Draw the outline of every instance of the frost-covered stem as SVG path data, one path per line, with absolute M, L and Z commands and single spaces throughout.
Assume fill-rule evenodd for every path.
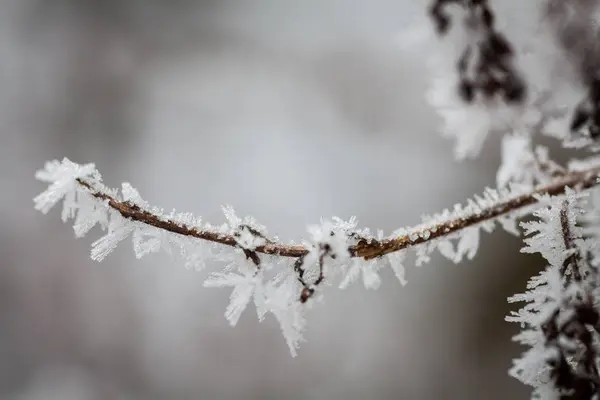
M 567 187 L 583 190 L 598 185 L 597 177 L 600 172 L 600 167 L 595 166 L 585 170 L 570 172 L 557 178 L 546 184 L 540 186 L 528 193 L 514 197 L 468 215 L 446 221 L 425 226 L 421 225 L 413 229 L 408 229 L 407 233 L 387 239 L 379 240 L 372 238 L 358 240 L 357 244 L 349 247 L 349 252 L 352 257 L 361 257 L 368 260 L 420 244 L 425 243 L 455 233 L 464 229 L 511 213 L 532 205 L 538 202 L 537 197 L 542 194 L 557 195 L 562 195 Z M 78 178 L 77 182 L 89 191 L 92 196 L 98 199 L 106 201 L 109 206 L 120 213 L 123 217 L 171 232 L 233 247 L 237 247 L 237 239 L 232 235 L 228 235 L 221 232 L 194 228 L 160 217 L 129 202 L 119 200 L 109 194 L 98 189 L 91 183 L 82 178 Z M 287 257 L 298 258 L 305 256 L 308 252 L 307 247 L 300 245 L 279 243 L 265 238 L 264 244 L 256 247 L 253 252 Z M 251 260 L 253 255 L 248 256 Z
M 560 271 L 562 275 L 566 278 L 569 283 L 571 279 L 577 282 L 581 282 L 580 262 L 582 261 L 582 257 L 581 253 L 577 248 L 574 242 L 569 222 L 568 213 L 569 210 L 567 201 L 565 201 L 560 212 L 560 216 L 561 230 L 565 247 L 568 251 L 572 251 L 572 254 L 566 258 Z M 567 275 L 567 271 L 570 266 L 570 274 Z
M 227 235 L 220 232 L 207 230 L 200 230 L 160 217 L 129 202 L 119 200 L 114 197 L 95 188 L 92 184 L 81 178 L 77 178 L 77 182 L 82 186 L 89 190 L 90 194 L 95 198 L 106 201 L 110 207 L 119 212 L 123 217 L 149 225 L 167 231 L 225 245 L 234 247 L 238 246 L 238 240 L 232 235 Z M 265 244 L 257 247 L 254 252 L 259 253 L 284 256 L 289 257 L 300 257 L 306 254 L 307 250 L 305 247 L 297 245 L 286 245 L 277 243 L 265 238 Z
M 597 278 L 597 271 L 593 268 L 587 276 L 582 276 L 583 264 L 582 250 L 576 245 L 576 239 L 571 231 L 571 224 L 569 220 L 569 201 L 563 201 L 560 215 L 561 231 L 565 247 L 570 254 L 565 260 L 560 271 L 564 279 L 565 290 L 569 290 L 571 283 L 581 287 L 581 293 L 574 297 L 568 297 L 569 301 L 563 305 L 563 309 L 573 309 L 572 313 L 566 313 L 558 308 L 553 312 L 547 322 L 541 326 L 546 339 L 546 345 L 554 347 L 558 354 L 551 362 L 551 375 L 557 388 L 562 389 L 561 400 L 576 400 L 591 399 L 593 395 L 598 394 L 600 389 L 600 377 L 597 367 L 597 353 L 589 326 L 597 330 L 599 317 L 598 312 L 594 307 L 593 300 L 593 291 Z M 579 341 L 581 347 L 577 350 L 572 347 L 571 340 Z

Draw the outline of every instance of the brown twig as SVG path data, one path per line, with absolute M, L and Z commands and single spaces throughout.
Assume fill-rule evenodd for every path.
M 467 216 L 424 227 L 420 226 L 411 230 L 406 234 L 383 240 L 367 239 L 360 239 L 356 245 L 350 247 L 349 251 L 352 257 L 361 257 L 365 259 L 371 259 L 391 253 L 411 246 L 423 243 L 452 234 L 466 228 L 510 213 L 534 204 L 538 201 L 536 197 L 543 194 L 556 195 L 564 194 L 565 186 L 582 190 L 598 185 L 597 179 L 600 172 L 600 166 L 595 166 L 583 171 L 577 171 L 568 173 L 555 179 L 549 183 L 538 187 L 529 193 L 515 197 Z M 108 194 L 97 189 L 90 183 L 82 179 L 77 179 L 78 183 L 89 191 L 91 195 L 98 199 L 106 201 L 110 207 L 119 212 L 123 217 L 171 232 L 233 247 L 237 246 L 237 241 L 234 236 L 215 231 L 193 228 L 156 215 L 129 202 L 119 200 Z M 278 243 L 267 239 L 263 245 L 256 247 L 255 252 L 265 254 L 296 258 L 305 256 L 308 252 L 307 248 L 301 245 Z
M 574 242 L 570 226 L 570 223 L 568 213 L 569 210 L 567 201 L 565 201 L 560 212 L 560 219 L 563 241 L 566 249 L 573 252 L 564 260 L 560 273 L 566 277 L 569 282 L 572 278 L 576 282 L 580 282 L 582 278 L 580 264 L 582 260 L 582 256 Z M 568 276 L 567 273 L 570 266 L 570 273 Z

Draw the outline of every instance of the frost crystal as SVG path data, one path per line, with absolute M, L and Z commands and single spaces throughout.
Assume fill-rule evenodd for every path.
M 134 230 L 134 225 L 128 221 L 115 211 L 110 210 L 110 220 L 106 235 L 92 243 L 91 258 L 96 261 L 101 261 L 117 247 L 118 243 L 127 238 Z
M 382 264 L 376 260 L 366 262 L 354 259 L 347 269 L 345 277 L 342 280 L 339 286 L 342 290 L 346 288 L 357 280 L 361 275 L 363 283 L 366 288 L 375 290 L 378 289 L 381 284 L 381 279 L 378 273 L 378 269 L 382 268 Z
M 225 313 L 225 316 L 232 326 L 236 325 L 242 313 L 253 298 L 256 306 L 257 304 L 258 316 L 261 321 L 264 317 L 265 312 L 264 305 L 265 301 L 264 296 L 262 279 L 262 275 L 258 269 L 251 270 L 248 265 L 242 264 L 239 269 L 241 270 L 239 274 L 216 272 L 204 281 L 204 287 L 233 287 L 234 289 L 230 297 L 230 303 Z
M 395 252 L 388 255 L 387 258 L 393 271 L 395 275 L 403 286 L 407 284 L 405 276 L 405 268 L 403 264 L 405 257 L 405 252 L 399 252 Z
M 82 165 L 76 164 L 65 158 L 61 163 L 57 160 L 46 163 L 44 170 L 38 171 L 35 176 L 38 180 L 50 183 L 48 189 L 34 198 L 35 209 L 45 214 L 57 203 L 63 198 L 67 201 L 63 213 L 63 222 L 74 215 L 75 188 L 77 178 L 98 176 L 94 164 L 88 164 Z

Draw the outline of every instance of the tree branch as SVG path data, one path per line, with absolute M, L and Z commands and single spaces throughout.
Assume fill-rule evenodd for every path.
M 406 234 L 383 240 L 367 239 L 360 239 L 357 244 L 349 248 L 350 256 L 355 257 L 361 257 L 365 259 L 371 259 L 452 234 L 468 227 L 494 219 L 534 204 L 538 202 L 537 197 L 544 194 L 557 195 L 564 193 L 566 187 L 580 190 L 584 190 L 598 185 L 598 176 L 600 172 L 600 166 L 596 165 L 585 170 L 571 172 L 557 178 L 546 184 L 539 186 L 534 190 L 526 194 L 520 195 L 466 216 L 427 226 L 421 225 L 413 229 L 409 229 Z M 216 231 L 196 229 L 158 216 L 127 201 L 121 201 L 95 187 L 84 179 L 80 178 L 76 180 L 79 185 L 88 190 L 93 197 L 107 202 L 109 206 L 120 213 L 123 217 L 171 232 L 233 247 L 237 245 L 236 239 L 231 235 L 227 235 Z M 265 244 L 257 247 L 254 251 L 258 253 L 296 258 L 302 257 L 309 252 L 303 245 L 283 244 L 265 238 Z

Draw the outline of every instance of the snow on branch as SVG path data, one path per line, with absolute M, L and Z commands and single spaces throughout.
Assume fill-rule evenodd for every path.
M 251 217 L 239 218 L 231 207 L 223 207 L 226 223 L 215 227 L 188 213 L 165 213 L 162 209 L 150 206 L 130 184 L 124 182 L 120 191 L 106 187 L 93 164 L 80 165 L 65 159 L 46 163 L 45 168 L 36 173 L 36 178 L 49 184 L 48 189 L 34 198 L 35 208 L 45 214 L 63 199 L 62 220 L 74 219 L 74 232 L 80 238 L 97 224 L 107 233 L 92 244 L 91 258 L 100 262 L 122 241 L 131 236 L 137 258 L 163 249 L 171 253 L 179 251 L 187 267 L 202 269 L 208 261 L 224 264 L 222 272 L 213 272 L 204 283 L 208 287 L 232 287 L 231 302 L 225 314 L 230 324 L 235 325 L 246 307 L 253 301 L 260 321 L 270 312 L 278 320 L 291 351 L 294 356 L 305 327 L 304 310 L 323 294 L 324 287 L 330 286 L 339 278 L 338 287 L 345 288 L 360 276 L 368 289 L 377 289 L 381 283 L 379 269 L 390 267 L 401 283 L 406 284 L 404 264 L 407 248 L 415 251 L 417 265 L 428 262 L 435 249 L 457 264 L 465 257 L 472 259 L 477 251 L 481 229 L 491 232 L 498 222 L 506 231 L 517 234 L 517 219 L 539 207 L 540 195 L 560 196 L 570 187 L 579 191 L 598 185 L 599 159 L 574 164 L 550 181 L 536 187 L 511 185 L 500 190 L 486 189 L 483 194 L 442 213 L 423 217 L 420 225 L 398 229 L 386 238 L 380 230 L 375 236 L 367 229 L 358 229 L 355 217 L 346 222 L 336 217 L 309 227 L 309 238 L 300 244 L 285 244 L 269 237 L 267 229 Z

